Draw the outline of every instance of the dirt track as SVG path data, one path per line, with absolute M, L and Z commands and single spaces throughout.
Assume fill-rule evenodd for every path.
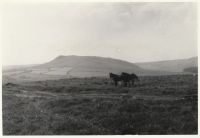
M 58 93 L 54 93 L 46 91 L 32 91 L 20 90 L 20 92 L 18 93 L 12 94 L 14 93 L 8 93 L 4 95 L 7 95 L 26 98 L 40 98 L 51 99 L 49 98 L 65 99 L 80 98 L 100 98 L 115 99 L 119 99 L 123 98 L 124 99 L 128 99 L 133 98 L 131 99 L 146 100 L 179 100 L 180 98 L 169 96 L 168 97 L 166 96 L 160 97 L 162 96 L 153 96 L 145 95 L 123 94 L 70 94 Z

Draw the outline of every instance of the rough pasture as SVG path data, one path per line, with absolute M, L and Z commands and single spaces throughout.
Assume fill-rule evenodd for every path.
M 129 88 L 120 86 L 116 87 L 110 84 L 110 81 L 106 78 L 77 78 L 54 80 L 32 82 L 20 83 L 8 83 L 3 85 L 3 134 L 6 135 L 56 135 L 72 135 L 93 134 L 108 135 L 112 134 L 116 135 L 127 134 L 197 134 L 197 76 L 187 75 L 174 75 L 170 76 L 146 76 L 140 77 L 140 82 L 136 84 L 136 87 Z

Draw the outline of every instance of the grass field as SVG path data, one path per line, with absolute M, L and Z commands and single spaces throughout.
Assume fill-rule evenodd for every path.
M 110 80 L 105 78 L 77 78 L 54 80 L 32 82 L 20 83 L 7 83 L 3 85 L 3 134 L 6 135 L 83 135 L 87 134 L 98 135 L 112 135 L 135 134 L 140 134 L 144 135 L 151 134 L 197 134 L 198 127 L 198 123 L 197 119 L 198 115 L 197 109 L 197 76 L 187 75 L 173 75 L 171 76 L 146 76 L 140 77 L 140 81 L 135 87 L 129 88 L 120 86 L 116 87 L 110 84 Z

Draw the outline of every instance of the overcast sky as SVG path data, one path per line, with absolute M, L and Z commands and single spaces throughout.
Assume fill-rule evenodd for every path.
M 8 4 L 3 7 L 3 20 L 2 24 L 3 48 L 3 65 L 35 64 L 47 62 L 60 55 L 68 55 L 99 56 L 116 58 L 132 62 L 155 61 L 159 60 L 187 58 L 197 56 L 197 26 L 196 7 L 195 3 L 72 3 L 58 4 L 54 3 L 34 4 Z

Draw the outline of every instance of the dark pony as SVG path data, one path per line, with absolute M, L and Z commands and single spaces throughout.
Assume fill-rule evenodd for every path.
M 121 74 L 121 80 L 123 81 L 125 88 L 127 86 L 132 87 L 130 86 L 134 86 L 134 84 L 135 80 L 139 81 L 139 79 L 137 75 L 133 73 L 131 74 L 123 72 Z
M 139 81 L 139 77 L 135 74 L 133 72 L 131 75 L 131 85 L 134 86 L 135 79 L 137 81 Z
M 127 86 L 131 86 L 131 82 L 130 84 L 131 79 L 131 75 L 127 73 L 123 72 L 122 72 L 120 76 L 121 76 L 121 80 L 122 80 L 125 87 Z
M 113 80 L 113 81 L 116 87 L 118 83 L 118 81 L 121 81 L 121 79 L 120 75 L 115 74 L 111 73 L 109 73 L 110 79 Z

